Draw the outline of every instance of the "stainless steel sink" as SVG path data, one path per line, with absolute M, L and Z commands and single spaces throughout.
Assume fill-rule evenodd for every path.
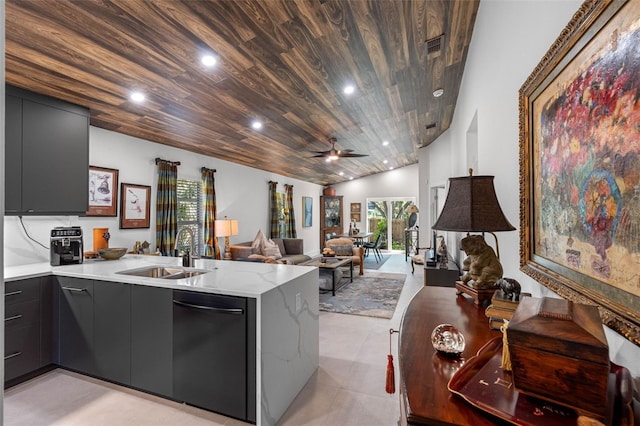
M 170 279 L 175 279 L 188 278 L 198 276 L 203 274 L 207 272 L 209 272 L 205 270 L 184 270 L 178 273 L 169 275 L 163 277 L 161 278 Z
M 210 271 L 172 267 L 156 266 L 147 267 L 117 272 L 119 274 L 151 278 L 174 279 L 189 278 L 206 273 Z

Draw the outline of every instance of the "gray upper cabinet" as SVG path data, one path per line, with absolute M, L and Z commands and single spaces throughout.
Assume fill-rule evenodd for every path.
M 63 214 L 84 215 L 88 208 L 89 127 L 89 111 L 82 107 L 7 85 L 6 89 L 5 166 L 5 213 L 9 215 L 40 215 Z

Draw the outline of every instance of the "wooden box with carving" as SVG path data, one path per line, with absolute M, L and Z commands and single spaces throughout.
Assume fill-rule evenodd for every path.
M 575 303 L 562 299 L 528 297 L 523 299 L 516 310 L 507 328 L 508 346 L 512 364 L 513 382 L 517 390 L 523 393 L 567 406 L 574 409 L 580 414 L 599 419 L 604 419 L 607 413 L 607 387 L 610 371 L 608 346 L 597 307 Z

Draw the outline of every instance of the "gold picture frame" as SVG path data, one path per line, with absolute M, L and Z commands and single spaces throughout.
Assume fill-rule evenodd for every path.
M 640 344 L 640 239 L 633 229 L 638 216 L 629 214 L 640 204 L 640 197 L 635 188 L 640 188 L 640 151 L 635 123 L 640 112 L 640 104 L 636 99 L 640 91 L 637 46 L 640 41 L 640 0 L 622 1 L 598 0 L 584 2 L 519 91 L 520 132 L 520 270 L 564 298 L 577 302 L 598 306 L 602 322 L 635 344 Z

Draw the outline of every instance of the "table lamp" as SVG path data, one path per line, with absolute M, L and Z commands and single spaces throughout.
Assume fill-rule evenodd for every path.
M 221 220 L 214 220 L 214 232 L 216 236 L 221 237 L 225 237 L 225 250 L 223 260 L 231 260 L 231 253 L 230 248 L 229 237 L 232 236 L 238 235 L 238 220 L 229 220 L 225 215 L 225 218 Z
M 451 178 L 447 197 L 441 213 L 432 229 L 437 230 L 460 232 L 489 232 L 494 236 L 496 243 L 496 254 L 499 260 L 499 252 L 498 239 L 494 232 L 503 231 L 511 231 L 515 229 L 506 218 L 500 206 L 496 195 L 492 176 L 472 176 L 473 169 L 469 169 L 469 176 Z M 490 289 L 491 295 L 494 289 Z M 475 294 L 474 299 L 478 302 Z

